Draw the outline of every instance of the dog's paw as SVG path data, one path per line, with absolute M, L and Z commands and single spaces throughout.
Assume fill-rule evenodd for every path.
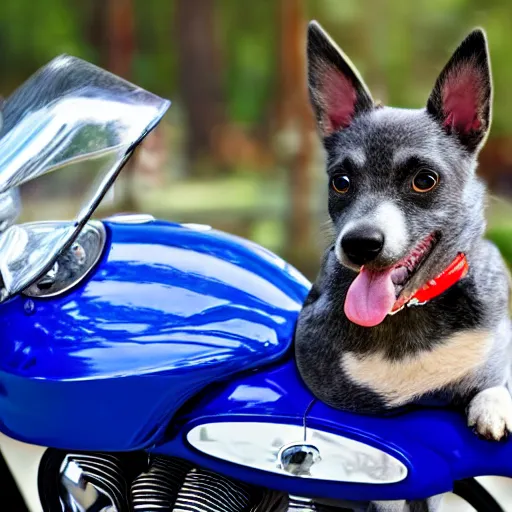
M 474 428 L 477 434 L 485 439 L 499 441 L 507 437 L 512 430 L 512 398 L 508 390 L 504 387 L 493 387 L 482 391 L 476 395 L 470 403 L 467 412 L 468 425 Z

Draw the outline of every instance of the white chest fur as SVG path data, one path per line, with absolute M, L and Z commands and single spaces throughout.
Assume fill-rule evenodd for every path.
M 491 334 L 486 331 L 465 331 L 448 338 L 445 342 L 415 355 L 392 361 L 385 357 L 383 353 L 379 352 L 367 355 L 359 355 L 349 352 L 343 354 L 341 360 L 341 367 L 348 377 L 355 383 L 369 388 L 383 397 L 390 406 L 397 406 L 410 401 L 414 398 L 438 389 L 463 378 L 485 361 L 491 347 Z

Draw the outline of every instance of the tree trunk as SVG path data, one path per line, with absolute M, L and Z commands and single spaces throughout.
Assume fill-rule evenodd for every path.
M 83 22 L 84 38 L 89 45 L 96 50 L 98 57 L 98 64 L 103 67 L 107 66 L 107 60 L 105 57 L 106 37 L 107 31 L 106 26 L 107 18 L 106 14 L 108 5 L 105 0 L 91 0 L 87 3 L 77 0 L 76 5 L 76 9 L 80 9 L 83 16 Z
M 113 73 L 124 78 L 129 79 L 132 73 L 133 58 L 135 50 L 135 24 L 133 8 L 133 0 L 107 0 L 106 11 L 107 18 L 105 38 L 106 38 L 106 48 L 107 68 Z
M 307 93 L 305 52 L 306 48 L 306 25 L 302 0 L 280 0 L 280 28 L 281 38 L 279 59 L 280 78 L 278 120 L 279 130 L 293 129 L 296 140 L 295 152 L 287 162 L 291 208 L 288 221 L 286 249 L 286 257 L 304 272 L 311 275 L 317 267 L 316 254 L 312 236 L 312 212 L 310 206 L 312 191 L 311 165 L 314 149 L 312 135 L 314 131 L 313 119 L 310 109 Z
M 178 60 L 180 94 L 186 111 L 188 126 L 186 149 L 186 156 L 190 171 L 196 175 L 204 173 L 205 169 L 200 165 L 211 160 L 216 151 L 211 142 L 215 130 L 221 128 L 225 121 L 225 101 L 222 81 L 223 76 L 220 50 L 217 37 L 215 0 L 176 0 L 176 44 Z
M 135 50 L 135 24 L 133 6 L 133 0 L 104 0 L 105 30 L 103 37 L 104 45 L 102 55 L 106 69 L 123 78 L 130 79 L 132 72 L 133 58 Z M 124 211 L 135 211 L 137 206 L 134 188 L 134 177 L 137 166 L 137 152 L 135 152 L 122 171 L 121 180 L 124 185 L 120 208 Z
M 136 46 L 134 9 L 133 0 L 89 0 L 85 2 L 76 0 L 76 9 L 80 9 L 83 21 L 84 39 L 96 50 L 97 56 L 96 63 L 101 67 L 123 78 L 130 80 L 132 73 L 133 58 Z M 124 184 L 122 198 L 118 207 L 126 211 L 132 211 L 136 209 L 136 201 L 133 183 L 134 172 L 137 167 L 137 153 L 135 153 L 125 166 L 118 181 L 114 186 L 119 187 L 121 183 Z

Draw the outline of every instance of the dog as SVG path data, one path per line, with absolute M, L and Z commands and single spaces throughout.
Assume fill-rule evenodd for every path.
M 354 66 L 317 22 L 311 22 L 308 29 L 307 55 L 309 97 L 326 154 L 328 182 L 328 212 L 336 238 L 324 253 L 320 270 L 297 321 L 294 344 L 297 364 L 302 378 L 316 396 L 331 407 L 361 413 L 378 414 L 413 404 L 430 403 L 448 404 L 465 409 L 468 423 L 479 436 L 496 441 L 504 439 L 512 429 L 512 400 L 510 392 L 511 328 L 509 317 L 509 272 L 497 248 L 484 238 L 486 188 L 476 174 L 477 158 L 490 130 L 492 107 L 492 87 L 489 55 L 485 31 L 476 28 L 459 45 L 437 79 L 424 109 L 391 108 L 377 104 Z

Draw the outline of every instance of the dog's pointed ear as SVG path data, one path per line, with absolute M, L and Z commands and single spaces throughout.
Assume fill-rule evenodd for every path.
M 482 29 L 475 29 L 467 36 L 456 50 L 438 78 L 427 104 L 427 110 L 442 126 L 446 132 L 456 135 L 460 141 L 469 151 L 474 152 L 482 146 L 490 127 L 492 102 L 492 90 L 490 62 L 485 33 Z
M 323 137 L 327 137 L 333 133 L 349 126 L 355 116 L 362 112 L 372 109 L 374 104 L 369 91 L 350 61 L 330 38 L 317 22 L 311 21 L 308 28 L 307 54 L 308 66 L 308 85 L 310 98 L 315 114 L 318 126 Z

